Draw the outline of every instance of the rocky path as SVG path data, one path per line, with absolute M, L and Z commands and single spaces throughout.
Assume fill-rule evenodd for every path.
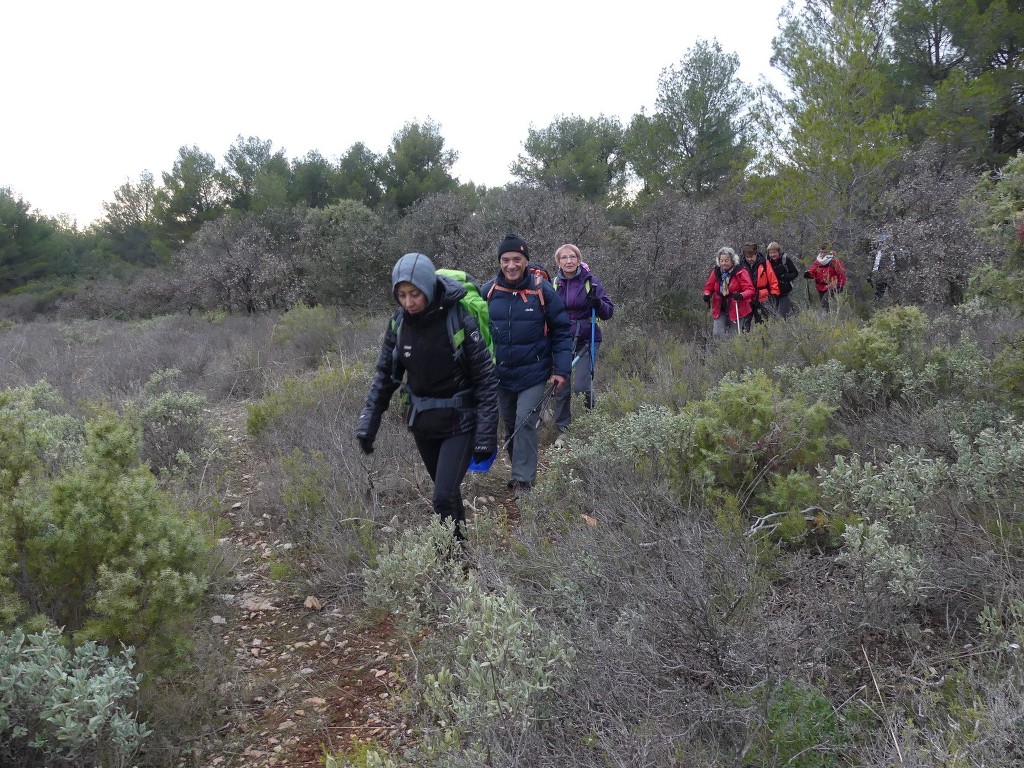
M 214 414 L 232 445 L 231 470 L 222 501 L 225 519 L 231 524 L 219 542 L 225 551 L 234 553 L 228 592 L 216 596 L 218 603 L 209 620 L 225 646 L 233 650 L 234 673 L 222 692 L 234 703 L 220 737 L 195 764 L 212 768 L 291 766 L 322 766 L 324 751 L 350 745 L 353 738 L 386 743 L 400 726 L 389 713 L 389 700 L 394 694 L 401 651 L 385 626 L 364 626 L 359 615 L 322 605 L 316 595 L 298 593 L 293 581 L 280 575 L 301 568 L 290 545 L 275 536 L 270 515 L 257 509 L 260 473 L 246 434 L 244 405 L 218 409 Z
M 306 572 L 294 548 L 275 533 L 272 514 L 261 508 L 260 469 L 246 430 L 247 411 L 243 404 L 219 407 L 211 413 L 230 443 L 229 478 L 221 499 L 222 513 L 229 526 L 219 542 L 233 563 L 225 591 L 218 595 L 209 622 L 235 665 L 221 691 L 232 704 L 218 738 L 190 763 L 181 762 L 180 768 L 261 768 L 288 766 L 322 766 L 325 752 L 352 746 L 353 739 L 386 745 L 404 730 L 406 736 L 412 734 L 391 710 L 391 699 L 399 693 L 397 671 L 408 656 L 386 625 L 367 626 L 362 614 L 324 604 L 316 595 L 300 592 L 297 579 L 286 575 Z M 503 471 L 492 472 L 469 482 L 490 504 L 509 493 L 502 479 L 509 473 L 505 457 Z M 511 520 L 519 519 L 515 503 L 505 498 L 497 508 Z

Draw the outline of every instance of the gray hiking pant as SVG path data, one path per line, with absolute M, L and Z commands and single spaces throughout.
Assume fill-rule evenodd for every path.
M 514 439 L 506 445 L 512 464 L 511 478 L 512 482 L 524 482 L 533 485 L 536 479 L 538 458 L 538 429 L 541 418 L 541 408 L 537 407 L 541 401 L 548 386 L 547 382 L 543 382 L 520 392 L 504 389 L 499 387 L 497 391 L 500 416 L 504 425 L 506 439 L 515 433 Z
M 749 332 L 751 328 L 751 315 L 739 319 L 739 328 L 738 330 L 736 320 L 727 318 L 723 313 L 717 318 L 713 319 L 712 333 L 714 337 L 731 334 L 735 334 L 740 331 Z
M 778 297 L 777 304 L 775 310 L 778 316 L 784 319 L 788 318 L 792 312 L 793 306 L 791 298 L 789 294 Z

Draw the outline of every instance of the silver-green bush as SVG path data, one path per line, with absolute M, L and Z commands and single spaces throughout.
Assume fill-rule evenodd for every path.
M 69 650 L 59 630 L 49 629 L 38 634 L 26 635 L 18 629 L 9 635 L 0 631 L 0 763 L 5 765 L 36 766 L 67 765 L 121 768 L 129 764 L 149 732 L 132 711 L 141 676 L 132 676 L 134 650 L 130 647 L 113 657 L 106 648 L 90 641 Z

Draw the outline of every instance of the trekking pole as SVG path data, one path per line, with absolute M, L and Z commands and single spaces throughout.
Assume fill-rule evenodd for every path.
M 518 425 L 512 433 L 507 437 L 502 446 L 502 450 L 506 450 L 509 444 L 511 443 L 515 436 L 528 421 L 541 409 L 548 399 L 554 393 L 555 387 L 554 383 L 547 391 L 542 398 Z
M 741 331 L 740 326 L 739 307 L 738 300 L 733 299 L 734 306 L 736 311 L 736 316 L 737 334 L 740 335 Z
M 594 408 L 594 379 L 595 365 L 596 343 L 596 307 L 591 307 L 591 329 L 589 370 L 590 378 L 590 384 L 588 396 L 588 404 L 590 408 Z

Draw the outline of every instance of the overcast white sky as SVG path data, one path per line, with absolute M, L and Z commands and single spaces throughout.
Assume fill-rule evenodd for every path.
M 171 168 L 181 145 L 196 145 L 219 161 L 238 135 L 269 140 L 294 160 L 314 149 L 333 161 L 358 140 L 382 155 L 404 123 L 432 119 L 459 158 L 453 173 L 462 180 L 493 186 L 505 184 L 530 126 L 543 128 L 560 115 L 616 116 L 625 124 L 642 109 L 653 110 L 660 71 L 679 62 L 697 38 L 718 39 L 726 51 L 740 54 L 740 78 L 753 85 L 762 74 L 777 77 L 768 66 L 782 0 L 630 0 L 626 2 L 542 0 L 497 3 L 463 0 L 408 1 L 292 0 L 280 3 L 228 0 L 10 0 L 3 9 L 0 42 L 5 68 L 0 131 L 0 182 L 46 216 L 69 215 L 82 226 L 103 215 L 102 203 L 122 184 L 149 169 L 157 179 Z

